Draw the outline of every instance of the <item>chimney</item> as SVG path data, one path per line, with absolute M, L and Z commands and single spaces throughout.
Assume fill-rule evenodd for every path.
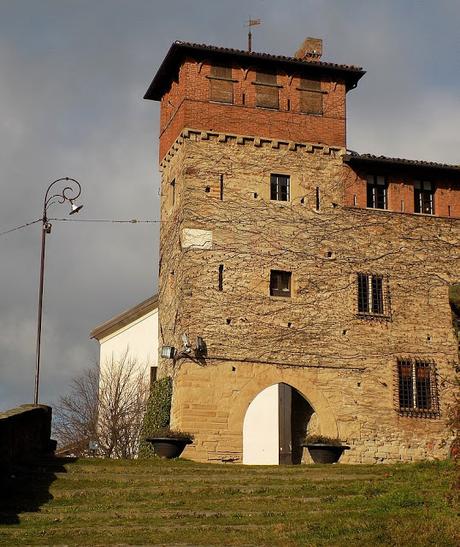
M 319 61 L 322 55 L 323 48 L 322 45 L 322 39 L 317 38 L 307 37 L 303 42 L 300 48 L 296 51 L 295 56 L 296 58 L 307 61 Z

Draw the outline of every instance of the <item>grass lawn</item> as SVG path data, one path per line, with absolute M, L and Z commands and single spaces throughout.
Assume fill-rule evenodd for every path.
M 456 546 L 460 545 L 458 493 L 453 487 L 458 470 L 449 462 L 383 466 L 313 465 L 270 467 L 255 467 L 235 465 L 205 465 L 182 460 L 174 461 L 153 460 L 119 461 L 81 459 L 73 462 L 62 460 L 30 470 L 24 470 L 0 486 L 0 545 L 74 544 L 95 545 L 126 544 L 219 545 L 343 545 L 388 546 L 417 545 Z

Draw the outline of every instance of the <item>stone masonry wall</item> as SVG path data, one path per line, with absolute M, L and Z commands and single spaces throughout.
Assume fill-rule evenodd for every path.
M 182 348 L 181 335 L 186 332 L 192 342 L 201 335 L 207 343 L 208 357 L 196 361 L 189 358 L 160 362 L 162 373 L 174 375 L 173 425 L 195 433 L 196 439 L 185 455 L 201 461 L 242 460 L 242 425 L 247 406 L 263 388 L 282 381 L 294 386 L 315 409 L 315 431 L 339 437 L 353 447 L 343 456 L 342 462 L 393 462 L 446 457 L 450 437 L 446 427 L 446 410 L 452 396 L 452 381 L 458 356 L 448 299 L 448 284 L 458 281 L 458 226 L 456 220 L 346 207 L 344 201 L 346 182 L 353 172 L 341 162 L 343 149 L 310 144 L 246 137 L 240 135 L 184 130 L 163 162 L 160 280 L 160 343 Z M 436 365 L 440 412 L 431 418 L 401 416 L 397 408 L 396 362 L 398 357 L 433 361 Z M 385 293 L 389 310 L 387 318 L 363 318 L 357 314 L 357 272 L 381 274 L 386 278 Z M 270 173 L 291 175 L 291 202 L 274 202 L 269 199 Z M 291 298 L 269 296 L 270 269 L 292 271 Z M 212 236 L 212 244 L 185 246 L 184 229 L 200 230 Z M 218 265 L 223 265 L 223 291 L 218 291 Z M 321 205 L 316 209 L 317 187 Z M 173 205 L 171 180 L 175 180 Z

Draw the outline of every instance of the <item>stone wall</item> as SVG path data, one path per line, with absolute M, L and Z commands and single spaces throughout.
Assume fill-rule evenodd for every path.
M 52 410 L 50 406 L 27 404 L 16 408 L 0 413 L 0 466 L 4 472 L 10 465 L 27 463 L 32 461 L 38 457 L 53 451 L 54 447 L 53 441 L 50 442 Z
M 454 367 L 458 361 L 457 342 L 453 331 L 448 296 L 449 284 L 458 281 L 458 227 L 456 220 L 346 207 L 345 196 L 348 178 L 357 176 L 342 160 L 343 149 L 314 144 L 246 137 L 240 135 L 184 130 L 163 163 L 160 281 L 160 343 L 181 348 L 183 332 L 193 341 L 199 335 L 206 340 L 208 356 L 195 360 L 182 356 L 174 363 L 162 359 L 162 373 L 174 376 L 173 426 L 194 432 L 196 439 L 185 455 L 201 461 L 242 460 L 242 424 L 247 407 L 260 390 L 283 381 L 298 390 L 315 409 L 315 430 L 323 435 L 338 436 L 352 446 L 341 461 L 359 463 L 404 461 L 446 457 L 450 438 L 446 425 L 446 410 L 452 398 Z M 426 360 L 435 364 L 439 409 L 431 415 L 406 416 L 398 411 L 397 358 Z M 386 312 L 384 318 L 357 314 L 357 272 L 383 275 L 385 283 Z M 270 269 L 292 272 L 291 298 L 275 297 L 269 294 Z M 290 175 L 291 197 L 289 202 L 270 201 L 270 173 Z M 212 245 L 202 249 L 183 245 L 183 229 L 204 230 L 212 233 Z M 223 264 L 223 291 L 218 288 L 219 266 Z M 170 181 L 175 180 L 174 204 Z

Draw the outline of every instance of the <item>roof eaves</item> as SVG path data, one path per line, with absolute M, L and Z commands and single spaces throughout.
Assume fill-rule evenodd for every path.
M 90 333 L 90 338 L 94 338 L 100 340 L 132 322 L 149 313 L 158 307 L 158 294 L 156 294 L 151 297 L 141 302 L 130 309 L 126 310 L 100 325 L 94 328 Z
M 437 162 L 432 162 L 421 160 L 413 160 L 402 158 L 398 158 L 368 154 L 349 153 L 342 157 L 345 163 L 368 163 L 381 164 L 394 165 L 408 167 L 434 169 L 441 170 L 460 171 L 460 165 L 439 163 Z
M 166 86 L 165 82 L 166 76 L 170 73 L 175 61 L 177 61 L 188 52 L 199 52 L 213 54 L 250 59 L 259 62 L 273 62 L 282 63 L 303 68 L 307 68 L 319 69 L 338 72 L 348 75 L 347 90 L 355 87 L 360 78 L 366 73 L 361 67 L 357 67 L 353 65 L 344 65 L 320 61 L 307 61 L 293 57 L 282 56 L 256 52 L 250 52 L 243 50 L 185 42 L 175 41 L 171 46 L 147 91 L 144 96 L 144 99 L 151 100 L 160 100 Z

